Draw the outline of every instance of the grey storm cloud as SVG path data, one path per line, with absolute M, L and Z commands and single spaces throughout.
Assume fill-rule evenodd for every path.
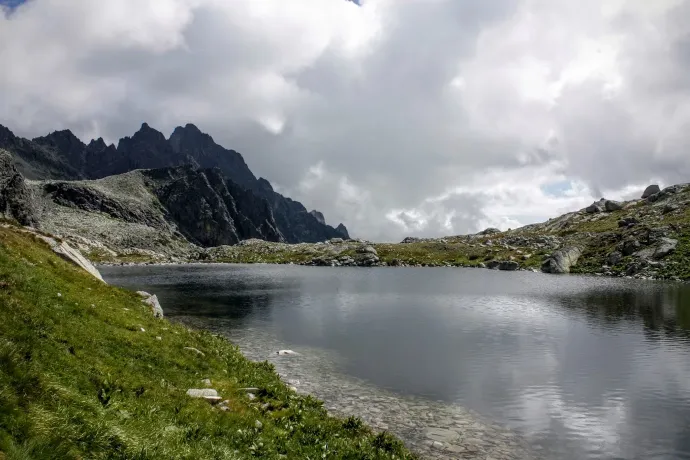
M 133 133 L 144 120 L 167 135 L 175 126 L 193 122 L 225 146 L 242 152 L 254 172 L 271 180 L 279 190 L 313 208 L 321 209 L 330 223 L 345 222 L 356 236 L 394 241 L 405 236 L 435 236 L 476 231 L 485 226 L 514 227 L 575 209 L 603 193 L 613 198 L 631 194 L 651 180 L 666 184 L 688 181 L 690 122 L 690 0 L 582 0 L 490 0 L 479 2 L 448 0 L 367 0 L 358 5 L 342 0 L 265 0 L 261 2 L 208 0 L 165 0 L 143 4 L 139 1 L 33 0 L 0 17 L 0 122 L 28 138 L 67 127 L 84 139 L 101 136 L 111 141 Z M 570 184 L 555 196 L 544 191 L 552 183 Z

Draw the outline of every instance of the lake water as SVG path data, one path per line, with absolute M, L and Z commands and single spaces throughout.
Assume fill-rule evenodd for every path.
M 253 359 L 273 359 L 281 373 L 293 373 L 334 410 L 341 413 L 358 400 L 325 388 L 335 381 L 354 392 L 359 386 L 384 395 L 375 400 L 383 415 L 372 420 L 385 428 L 398 422 L 385 414 L 431 404 L 468 408 L 474 414 L 516 432 L 543 458 L 572 459 L 690 459 L 690 285 L 656 282 L 471 269 L 417 268 L 325 268 L 255 265 L 190 265 L 186 266 L 102 267 L 101 271 L 109 283 L 156 293 L 167 315 L 226 334 Z M 281 366 L 274 351 L 287 347 L 305 355 L 304 361 Z M 425 428 L 411 420 L 409 430 Z

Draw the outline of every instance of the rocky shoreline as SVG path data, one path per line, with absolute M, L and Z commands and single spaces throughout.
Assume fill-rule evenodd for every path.
M 409 449 L 426 459 L 458 459 L 535 460 L 540 457 L 520 436 L 513 432 L 488 421 L 478 414 L 456 404 L 397 394 L 374 386 L 364 381 L 340 374 L 335 367 L 339 358 L 326 350 L 298 349 L 299 353 L 275 353 L 287 345 L 272 337 L 268 337 L 252 329 L 232 330 L 220 320 L 211 325 L 196 317 L 177 317 L 176 320 L 198 329 L 206 329 L 221 335 L 240 347 L 240 351 L 250 360 L 258 362 L 267 361 L 273 364 L 284 382 L 301 394 L 314 396 L 323 401 L 329 413 L 341 417 L 357 416 L 378 431 L 388 431 L 403 440 Z
M 98 263 L 251 263 L 290 264 L 325 267 L 448 267 L 483 268 L 507 271 L 535 271 L 554 274 L 573 273 L 639 279 L 690 281 L 690 186 L 685 184 L 672 186 L 655 192 L 656 188 L 645 190 L 641 199 L 624 202 L 600 200 L 585 208 L 542 223 L 505 231 L 490 228 L 476 234 L 452 236 L 441 238 L 407 238 L 399 243 L 376 243 L 363 240 L 334 238 L 323 242 L 289 244 L 250 239 L 233 246 L 191 247 L 185 252 L 173 257 L 150 250 L 111 250 L 109 255 L 91 247 L 98 244 L 81 239 L 75 242 Z

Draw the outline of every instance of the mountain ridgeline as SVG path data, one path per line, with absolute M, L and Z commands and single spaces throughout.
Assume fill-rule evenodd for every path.
M 322 214 L 317 211 L 308 212 L 302 204 L 275 192 L 267 180 L 255 177 L 240 153 L 218 145 L 211 136 L 202 132 L 192 124 L 176 128 L 168 140 L 163 134 L 144 123 L 134 135 L 120 139 L 117 146 L 106 144 L 102 137 L 85 144 L 69 130 L 58 131 L 30 140 L 15 136 L 8 128 L 0 125 L 0 148 L 11 152 L 16 170 L 28 180 L 63 181 L 46 186 L 44 192 L 61 200 L 63 204 L 72 199 L 71 204 L 91 208 L 102 202 L 93 196 L 99 192 L 85 183 L 78 185 L 65 182 L 97 180 L 120 175 L 137 170 L 146 170 L 139 179 L 166 209 L 162 215 L 176 224 L 180 233 L 191 242 L 204 246 L 236 243 L 244 239 L 253 238 L 292 243 L 324 241 L 333 238 L 350 238 L 347 230 L 342 223 L 336 228 L 326 224 Z

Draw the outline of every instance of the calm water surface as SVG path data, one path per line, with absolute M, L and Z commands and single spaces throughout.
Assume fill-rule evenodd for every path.
M 466 269 L 397 269 L 317 268 L 291 266 L 193 265 L 187 266 L 102 268 L 102 273 L 109 283 L 157 293 L 168 317 L 196 316 L 203 324 L 222 324 L 232 338 L 233 331 L 268 337 L 294 349 L 322 349 L 335 356 L 339 371 L 393 392 L 461 404 L 521 434 L 548 458 L 690 459 L 690 285 L 570 276 L 553 276 Z

